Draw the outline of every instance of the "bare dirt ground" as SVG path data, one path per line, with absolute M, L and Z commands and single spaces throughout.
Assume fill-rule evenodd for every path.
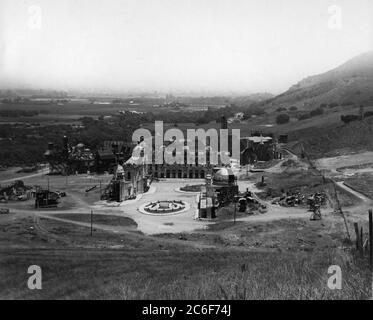
M 370 163 L 372 163 L 373 159 L 373 152 L 367 150 L 367 152 L 352 154 L 334 157 L 317 159 L 316 166 L 321 170 L 325 170 L 330 171 L 337 174 L 337 169 L 343 167 L 359 165 Z

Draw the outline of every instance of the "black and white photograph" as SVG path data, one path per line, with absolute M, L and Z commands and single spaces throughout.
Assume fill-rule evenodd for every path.
M 231 318 L 238 316 L 240 308 L 249 308 L 253 300 L 373 300 L 373 0 L 0 0 L 0 300 L 119 300 L 133 308 L 133 319 Z

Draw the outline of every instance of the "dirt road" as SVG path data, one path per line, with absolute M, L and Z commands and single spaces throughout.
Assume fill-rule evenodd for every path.
M 22 176 L 21 176 L 14 178 L 3 180 L 0 181 L 1 184 L 6 183 L 12 182 L 16 180 L 24 180 L 36 177 L 45 175 L 45 174 L 49 173 L 49 169 L 46 168 L 46 169 L 41 170 L 36 173 L 28 175 Z

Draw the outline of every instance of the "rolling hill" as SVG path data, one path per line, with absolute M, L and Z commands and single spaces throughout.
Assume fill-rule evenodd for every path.
M 308 77 L 302 80 L 283 93 L 267 101 L 264 107 L 269 109 L 277 107 L 289 107 L 294 105 L 301 109 L 307 109 L 317 107 L 323 103 L 337 103 L 341 105 L 360 104 L 368 105 L 373 103 L 373 50 L 355 57 L 338 67 L 325 73 Z

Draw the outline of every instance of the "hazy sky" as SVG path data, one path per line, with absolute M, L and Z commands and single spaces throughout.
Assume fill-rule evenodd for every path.
M 279 93 L 306 76 L 323 72 L 335 67 L 356 55 L 373 49 L 373 0 L 158 0 L 0 0 L 0 87 L 15 86 L 26 86 L 35 88 L 80 89 L 96 89 L 120 91 L 134 90 L 235 92 L 250 93 L 260 91 Z M 332 6 L 341 7 L 341 21 Z

